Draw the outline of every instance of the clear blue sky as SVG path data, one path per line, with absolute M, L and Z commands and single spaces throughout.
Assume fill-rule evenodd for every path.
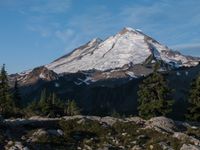
M 162 43 L 174 49 L 178 49 L 185 54 L 200 56 L 200 0 L 0 0 L 0 64 L 6 63 L 9 73 L 18 72 L 48 63 L 61 56 L 69 52 L 73 49 L 95 37 L 99 37 L 103 39 L 114 34 L 126 26 L 143 30 L 143 32 L 153 37 Z

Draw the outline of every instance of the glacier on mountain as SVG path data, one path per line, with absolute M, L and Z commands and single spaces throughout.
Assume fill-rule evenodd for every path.
M 64 56 L 49 64 L 45 66 L 49 69 L 57 73 L 65 73 L 63 72 L 73 73 L 84 70 L 94 70 L 92 69 L 103 71 L 111 69 L 120 68 L 127 64 L 131 64 L 135 65 L 144 63 L 152 54 L 155 58 L 155 59 L 164 61 L 166 63 L 174 65 L 175 67 L 190 66 L 194 66 L 199 63 L 199 59 L 193 59 L 195 58 L 185 56 L 173 51 L 166 46 L 165 46 L 138 30 L 133 29 L 129 27 L 124 29 L 115 35 L 108 38 L 104 41 L 98 38 L 92 40 L 86 44 L 76 49 L 69 54 Z

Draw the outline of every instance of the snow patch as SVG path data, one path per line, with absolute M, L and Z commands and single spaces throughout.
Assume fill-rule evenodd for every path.
M 79 86 L 80 84 L 81 86 L 82 82 L 78 82 L 74 81 L 75 84 Z
M 141 29 L 136 29 L 136 31 L 143 32 Z
M 133 73 L 135 72 L 127 71 L 126 74 L 133 78 L 137 78 L 137 76 Z
M 91 77 L 87 77 L 84 79 L 78 78 L 79 81 L 82 81 L 80 82 L 73 82 L 77 85 L 81 85 L 82 83 L 86 83 L 84 84 L 89 85 L 91 80 Z
M 46 79 L 45 75 L 42 73 L 39 75 L 39 78 L 44 79 Z
M 131 31 L 136 31 L 136 30 L 130 27 L 125 27 L 126 30 Z

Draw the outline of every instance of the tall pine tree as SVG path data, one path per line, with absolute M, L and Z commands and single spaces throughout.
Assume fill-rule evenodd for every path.
M 48 114 L 50 110 L 50 105 L 51 101 L 50 96 L 48 98 L 47 93 L 45 88 L 44 90 L 42 90 L 39 102 L 39 107 L 42 114 L 42 115 L 46 115 L 44 116 L 48 115 Z
M 40 107 L 44 107 L 45 103 L 46 105 L 47 100 L 47 96 L 46 89 L 45 89 L 43 90 L 42 91 L 40 96 L 39 105 Z
M 189 94 L 189 98 L 188 102 L 189 102 L 188 114 L 186 116 L 187 119 L 193 121 L 200 121 L 200 75 L 196 78 L 197 79 L 193 81 L 191 85 L 191 89 Z
M 164 77 L 155 70 L 154 73 L 145 79 L 143 81 L 139 87 L 138 96 L 138 101 L 139 105 L 138 107 L 139 115 L 147 119 L 152 117 L 161 116 L 165 116 L 171 112 L 172 110 L 173 101 L 171 98 L 171 93 L 172 91 L 168 86 L 167 82 Z
M 4 64 L 1 69 L 0 76 L 0 114 L 4 116 L 9 116 L 13 111 L 14 104 L 12 100 L 11 101 L 11 97 L 9 89 L 10 89 L 9 87 L 7 73 L 5 69 L 5 64 Z
M 65 113 L 70 116 L 77 115 L 81 114 L 80 113 L 80 110 L 75 101 L 73 100 L 69 100 L 67 103 L 67 107 L 65 109 Z
M 22 102 L 20 101 L 22 101 L 20 92 L 18 82 L 16 78 L 15 82 L 13 94 L 13 97 L 14 103 L 17 108 L 22 108 Z
M 58 98 L 54 92 L 49 94 L 47 94 L 46 89 L 41 92 L 41 95 L 39 103 L 39 109 L 42 115 L 52 117 L 59 116 L 64 114 L 64 103 Z

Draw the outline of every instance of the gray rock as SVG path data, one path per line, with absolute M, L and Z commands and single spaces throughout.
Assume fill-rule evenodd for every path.
M 8 140 L 7 145 L 13 145 L 15 143 L 13 141 L 9 141 Z
M 146 122 L 147 129 L 148 128 L 152 128 L 160 132 L 167 133 L 172 133 L 176 131 L 177 131 L 177 127 L 174 121 L 171 119 L 164 117 L 155 117 L 153 118 L 152 118 Z
M 84 145 L 84 147 L 88 150 L 92 150 L 92 148 L 88 145 Z
M 183 144 L 183 146 L 179 149 L 182 150 L 200 150 L 200 147 L 198 146 L 192 145 L 190 144 L 186 145 L 188 144 Z
M 148 137 L 145 135 L 139 135 L 137 138 L 137 140 L 144 139 Z
M 164 150 L 175 150 L 173 148 L 164 142 L 160 142 L 159 144 L 162 148 Z
M 111 126 L 117 122 L 118 121 L 123 122 L 123 120 L 121 119 L 116 118 L 108 116 L 106 117 L 102 117 L 100 121 L 101 122 L 105 123 Z
M 47 136 L 48 134 L 48 132 L 43 129 L 39 129 L 33 133 L 31 137 L 28 138 L 27 142 L 34 142 L 38 141 L 38 138 L 42 136 Z
M 86 118 L 94 121 L 99 121 L 100 123 L 101 117 L 95 116 L 86 116 Z
M 136 145 L 132 147 L 131 150 L 143 150 L 143 148 L 138 145 Z
M 196 145 L 200 146 L 200 140 L 197 139 L 193 137 L 183 133 L 179 132 L 175 132 L 173 135 L 173 137 L 174 137 L 182 141 L 189 141 L 195 145 Z
M 15 142 L 15 146 L 20 148 L 24 147 L 23 146 L 21 142 Z
M 76 122 L 79 124 L 84 124 L 89 120 L 91 119 L 86 118 L 82 118 Z
M 44 136 L 48 135 L 48 132 L 43 129 L 39 129 L 33 133 L 33 136 Z
M 14 144 L 14 145 L 6 149 L 11 150 L 28 150 L 23 148 L 25 148 L 21 142 L 16 142 L 12 144 Z
M 77 115 L 75 116 L 66 116 L 62 117 L 63 119 L 67 121 L 70 120 L 81 119 L 86 117 L 81 115 Z
M 63 136 L 64 134 L 64 132 L 60 129 L 57 130 L 57 131 L 60 136 Z
M 146 121 L 143 119 L 139 117 L 128 117 L 130 118 L 125 118 L 125 121 L 128 122 L 133 122 L 137 124 L 145 124 Z

